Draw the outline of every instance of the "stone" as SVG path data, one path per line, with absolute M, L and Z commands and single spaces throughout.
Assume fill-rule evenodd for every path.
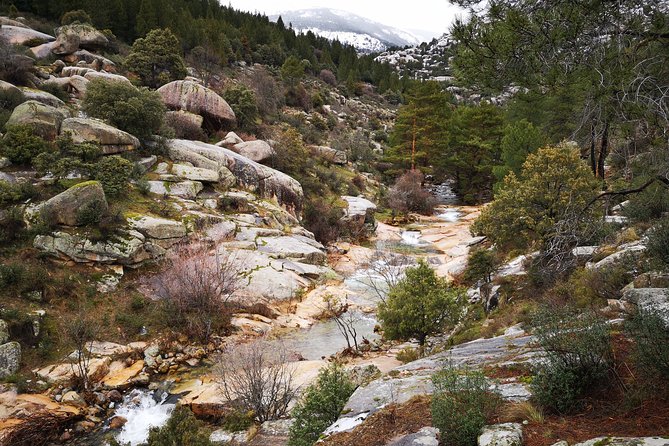
M 274 150 L 267 142 L 260 140 L 254 140 L 256 141 L 251 141 L 239 143 L 231 147 L 231 150 L 253 161 L 258 162 L 266 161 L 276 155 Z
M 413 434 L 406 435 L 387 444 L 387 446 L 438 446 L 439 442 L 438 438 L 439 430 L 432 427 L 425 427 Z
M 21 104 L 14 109 L 6 125 L 8 126 L 19 125 L 25 125 L 30 127 L 38 135 L 48 140 L 53 140 L 58 136 L 63 120 L 70 117 L 70 113 L 66 109 L 62 109 L 49 106 L 33 100 L 34 101 L 27 101 Z
M 227 102 L 214 91 L 192 80 L 177 80 L 164 85 L 157 90 L 167 107 L 174 110 L 182 110 L 197 114 L 203 117 L 205 126 L 214 130 L 220 130 L 226 126 L 230 126 L 236 124 L 236 118 L 234 112 Z
M 138 161 L 137 160 L 137 164 L 142 167 L 143 171 L 146 172 L 150 170 L 157 161 L 157 156 L 155 155 L 150 155 L 150 156 L 142 158 Z
M 83 77 L 88 73 L 95 70 L 87 67 L 69 66 L 64 66 L 61 72 L 61 77 L 66 78 L 64 77 L 69 77 L 77 75 Z
M 182 110 L 175 111 L 167 111 L 166 116 L 168 122 L 172 119 L 177 122 L 181 121 L 185 121 L 195 127 L 202 127 L 204 121 L 203 117 L 197 114 Z
M 0 345 L 0 379 L 2 379 L 17 372 L 20 368 L 21 354 L 21 347 L 18 342 L 12 341 L 14 342 L 8 342 Z
M 80 212 L 97 206 L 102 215 L 107 212 L 108 206 L 104 191 L 101 185 L 98 181 L 89 181 L 77 184 L 65 191 L 51 198 L 37 207 L 36 211 L 55 223 L 70 226 L 77 226 L 81 225 Z
M 111 82 L 119 82 L 128 84 L 132 85 L 129 79 L 123 76 L 115 74 L 104 72 L 92 71 L 88 71 L 83 77 L 89 81 L 91 81 L 96 79 L 100 79 Z
M 164 181 L 148 181 L 149 185 L 149 191 L 154 194 L 165 196 L 166 195 L 180 197 L 186 199 L 194 200 L 199 192 L 202 191 L 203 187 L 202 183 L 193 181 L 186 181 L 173 183 Z
M 74 391 L 70 391 L 62 395 L 61 403 L 71 405 L 77 407 L 85 407 L 86 403 L 82 397 L 78 393 Z
M 127 422 L 128 420 L 125 418 L 121 416 L 115 416 L 110 420 L 109 424 L 109 428 L 112 429 L 119 429 L 123 427 Z
M 99 241 L 93 241 L 82 235 L 73 234 L 57 231 L 50 235 L 40 235 L 36 236 L 33 244 L 35 248 L 55 257 L 72 260 L 78 263 L 87 263 L 118 264 L 132 266 L 138 265 L 144 261 L 152 258 L 145 248 L 143 239 L 137 237 L 140 233 L 126 232 L 120 232 L 113 240 Z
M 576 257 L 577 261 L 581 262 L 585 262 L 591 259 L 599 247 L 600 246 L 580 246 L 572 249 L 572 254 Z
M 634 279 L 633 284 L 634 288 L 669 288 L 669 274 L 661 272 L 647 272 L 641 274 Z
M 146 361 L 138 360 L 128 367 L 122 369 L 115 372 L 111 372 L 102 379 L 103 386 L 108 389 L 119 390 L 126 389 L 132 385 L 132 380 L 140 374 L 144 367 Z
M 321 265 L 325 263 L 327 257 L 324 248 L 320 243 L 302 236 L 284 236 L 280 237 L 261 237 L 256 240 L 258 247 L 258 251 L 267 253 L 272 257 L 298 259 L 305 263 L 317 265 Z
M 226 445 L 231 443 L 234 444 L 241 444 L 246 442 L 247 438 L 247 431 L 237 432 L 230 432 L 223 429 L 219 429 L 212 432 L 209 439 L 212 443 L 217 444 Z
M 607 223 L 615 224 L 620 225 L 624 225 L 628 223 L 630 218 L 623 216 L 614 215 L 604 216 L 604 221 Z
M 218 171 L 179 164 L 173 164 L 171 168 L 171 173 L 178 177 L 180 179 L 205 182 L 211 183 L 215 183 L 219 181 L 220 176 Z
M 12 45 L 24 45 L 29 42 L 40 41 L 40 43 L 55 41 L 55 37 L 26 27 L 13 26 L 9 25 L 4 25 L 0 27 L 0 38 Z
M 0 319 L 0 344 L 4 344 L 8 342 L 9 340 L 9 329 L 8 325 L 4 320 Z
M 639 309 L 658 314 L 665 322 L 669 327 L 669 289 L 665 288 L 635 288 L 624 291 L 622 298 L 623 300 L 637 305 Z
M 104 155 L 121 153 L 133 150 L 139 149 L 140 145 L 140 141 L 134 136 L 107 124 L 100 120 L 83 118 L 68 118 L 63 121 L 60 131 L 61 135 L 70 134 L 74 143 L 92 142 L 100 145 Z
M 158 239 L 165 239 L 176 238 L 181 239 L 187 235 L 186 227 L 183 222 L 149 216 L 143 216 L 129 219 L 130 227 L 138 231 L 147 237 Z
M 167 144 L 169 155 L 175 161 L 187 161 L 197 167 L 220 171 L 221 166 L 227 168 L 235 177 L 237 186 L 247 189 L 263 198 L 275 200 L 293 214 L 301 212 L 303 198 L 303 191 L 299 182 L 284 173 L 255 162 L 228 149 L 196 141 L 180 140 L 170 140 Z
M 37 46 L 30 48 L 31 53 L 35 56 L 36 59 L 44 59 L 53 55 L 52 50 L 57 46 L 56 42 L 48 42 Z
M 518 423 L 504 423 L 484 427 L 478 438 L 478 446 L 522 446 L 523 437 L 522 432 L 522 425 Z
M 347 162 L 347 156 L 346 152 L 338 150 L 325 146 L 311 146 L 310 148 L 312 153 L 321 158 L 325 160 L 334 164 L 341 165 L 345 165 Z
M 348 205 L 345 211 L 346 215 L 350 217 L 355 216 L 365 216 L 370 211 L 374 211 L 378 208 L 375 204 L 368 200 L 363 197 L 343 196 L 341 198 L 346 201 Z
M 234 145 L 239 144 L 244 142 L 236 133 L 232 132 L 228 132 L 223 140 L 222 140 L 216 144 L 216 146 L 223 147 L 231 146 Z
M 648 446 L 669 446 L 669 441 L 667 438 L 659 437 L 599 437 L 584 442 L 578 443 L 572 446 Z
M 21 89 L 11 83 L 0 80 L 0 91 L 2 91 L 6 93 L 12 93 L 15 95 L 21 95 L 22 93 Z
M 58 52 L 54 51 L 55 54 L 71 54 L 82 48 L 89 50 L 95 50 L 107 48 L 109 45 L 109 40 L 104 34 L 90 25 L 86 24 L 75 23 L 73 24 L 62 26 L 56 29 L 56 33 L 57 37 L 56 42 L 62 41 L 66 42 L 70 42 L 70 46 L 66 49 L 69 51 Z M 76 47 L 74 44 L 76 41 Z
M 57 108 L 63 107 L 66 105 L 63 101 L 52 94 L 45 91 L 37 90 L 29 88 L 21 88 L 22 92 L 26 100 L 31 100 L 36 101 L 49 106 Z
M 594 264 L 585 265 L 589 268 L 597 270 L 608 268 L 627 259 L 636 259 L 646 250 L 646 246 L 640 242 L 635 242 L 625 245 L 621 245 L 616 252 L 608 256 Z
M 73 33 L 59 33 L 54 44 L 52 45 L 51 50 L 53 54 L 60 55 L 64 55 L 71 54 L 75 52 L 79 49 L 80 41 L 80 37 Z

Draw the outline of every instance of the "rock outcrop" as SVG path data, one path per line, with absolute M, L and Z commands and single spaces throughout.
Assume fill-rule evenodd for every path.
M 334 164 L 343 165 L 347 164 L 347 157 L 346 152 L 338 150 L 325 146 L 311 146 L 310 148 L 313 154 L 325 160 Z
M 253 141 L 242 142 L 231 146 L 231 150 L 253 161 L 258 162 L 266 161 L 276 155 L 274 150 L 267 142 L 260 140 L 255 140 Z
M 26 101 L 15 108 L 7 123 L 8 126 L 19 125 L 25 125 L 33 129 L 36 134 L 48 140 L 54 140 L 59 134 L 62 122 L 66 119 L 70 117 L 70 113 L 65 109 L 49 106 L 36 101 Z
M 0 379 L 2 379 L 17 372 L 20 368 L 21 352 L 21 345 L 17 342 L 9 342 L 4 344 L 0 345 Z
M 81 224 L 82 217 L 81 212 L 94 209 L 102 214 L 107 212 L 108 206 L 104 191 L 101 185 L 98 181 L 87 181 L 73 186 L 61 193 L 51 198 L 36 208 L 36 212 L 46 217 L 53 223 L 70 226 L 77 226 Z
M 49 235 L 38 235 L 34 241 L 34 247 L 52 256 L 82 263 L 87 263 L 91 262 L 107 264 L 118 264 L 132 266 L 137 265 L 153 257 L 145 248 L 145 237 L 136 231 L 117 234 L 113 239 L 103 241 L 91 240 L 82 235 L 74 234 L 59 231 Z
M 56 31 L 56 44 L 52 51 L 58 55 L 65 55 L 74 53 L 81 48 L 89 50 L 105 49 L 109 44 L 108 38 L 101 32 L 89 25 L 77 23 L 60 27 Z
M 50 42 L 55 40 L 55 37 L 26 27 L 13 26 L 9 25 L 4 25 L 0 27 L 0 38 L 4 39 L 8 43 L 14 45 L 25 45 L 26 43 L 39 42 Z
M 69 133 L 74 143 L 78 143 L 91 142 L 99 144 L 104 154 L 114 154 L 139 149 L 140 143 L 138 139 L 132 135 L 107 124 L 99 120 L 82 118 L 68 118 L 63 121 L 59 132 L 63 135 Z
M 176 161 L 187 161 L 197 167 L 215 170 L 225 167 L 237 178 L 237 185 L 247 189 L 263 198 L 276 199 L 278 203 L 285 207 L 294 214 L 301 212 L 303 197 L 303 191 L 299 182 L 286 174 L 257 163 L 228 149 L 196 141 L 180 140 L 170 140 L 167 144 L 170 157 Z
M 204 118 L 205 126 L 214 130 L 219 130 L 227 126 L 232 126 L 237 121 L 234 112 L 227 102 L 215 92 L 192 80 L 179 80 L 168 83 L 157 90 L 167 107 L 174 110 L 182 110 L 197 114 Z

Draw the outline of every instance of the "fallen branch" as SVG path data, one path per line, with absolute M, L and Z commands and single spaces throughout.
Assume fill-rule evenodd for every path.
M 581 213 L 582 214 L 590 208 L 594 203 L 603 198 L 611 196 L 624 196 L 632 194 L 639 193 L 643 191 L 652 184 L 656 182 L 660 182 L 669 188 L 669 179 L 661 176 L 656 177 L 651 179 L 639 187 L 633 189 L 629 189 L 618 191 L 610 191 L 604 192 L 599 195 L 586 204 L 584 208 Z

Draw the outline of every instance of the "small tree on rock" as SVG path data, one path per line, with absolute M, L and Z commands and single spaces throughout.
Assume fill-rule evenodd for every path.
M 416 338 L 422 347 L 425 343 L 427 336 L 441 332 L 456 323 L 459 317 L 464 300 L 464 294 L 462 290 L 448 284 L 444 279 L 437 277 L 436 273 L 426 262 L 421 260 L 417 266 L 406 270 L 405 277 L 392 287 L 385 302 L 380 302 L 378 315 L 381 322 L 385 337 L 396 340 L 407 340 L 411 338 Z

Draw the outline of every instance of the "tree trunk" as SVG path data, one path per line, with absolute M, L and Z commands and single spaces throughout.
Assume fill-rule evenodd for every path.
M 602 136 L 602 138 L 597 166 L 597 176 L 603 179 L 605 175 L 604 168 L 605 160 L 608 154 L 608 137 L 609 125 L 608 120 L 605 124 Z
M 596 140 L 595 125 L 593 122 L 591 125 L 591 132 L 590 155 L 590 159 L 591 167 L 593 175 L 597 175 L 597 167 L 596 152 L 595 154 L 596 148 Z

